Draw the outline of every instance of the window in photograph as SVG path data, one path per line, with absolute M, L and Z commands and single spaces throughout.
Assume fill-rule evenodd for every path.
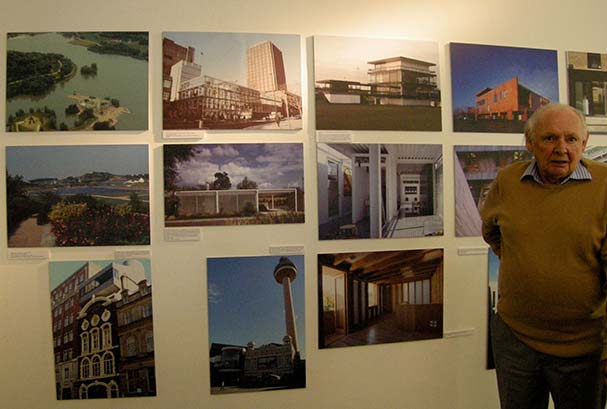
M 377 285 L 372 283 L 368 283 L 367 285 L 368 303 L 369 307 L 377 306 L 378 304 L 378 289 Z

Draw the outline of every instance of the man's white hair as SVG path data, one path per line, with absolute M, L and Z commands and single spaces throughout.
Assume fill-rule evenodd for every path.
M 553 103 L 551 104 L 545 105 L 540 108 L 526 121 L 524 132 L 526 141 L 532 142 L 535 136 L 535 131 L 538 123 L 539 123 L 542 116 L 548 113 L 556 111 L 569 111 L 575 114 L 578 118 L 583 128 L 583 137 L 587 137 L 588 131 L 585 116 L 577 109 L 569 105 L 560 103 Z

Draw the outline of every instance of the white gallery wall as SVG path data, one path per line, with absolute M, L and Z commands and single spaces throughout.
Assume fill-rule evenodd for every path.
M 151 253 L 154 295 L 154 321 L 157 397 L 64 402 L 56 401 L 47 261 L 113 259 L 117 248 L 51 248 L 48 260 L 9 261 L 6 234 L 0 236 L 0 406 L 13 409 L 64 408 L 156 409 L 223 408 L 304 409 L 311 408 L 498 409 L 494 372 L 485 370 L 486 343 L 487 263 L 486 247 L 479 237 L 455 238 L 453 145 L 516 145 L 522 142 L 521 134 L 452 133 L 451 91 L 448 43 L 455 42 L 554 49 L 558 50 L 560 99 L 567 102 L 565 51 L 607 52 L 607 3 L 603 0 L 585 0 L 574 2 L 534 1 L 408 0 L 360 1 L 283 0 L 231 1 L 189 0 L 161 1 L 111 0 L 92 2 L 30 0 L 22 2 L 0 1 L 0 96 L 6 93 L 6 33 L 38 31 L 149 31 L 149 131 L 141 132 L 9 134 L 5 132 L 5 99 L 0 97 L 0 164 L 5 169 L 5 145 L 142 144 L 150 145 L 150 170 L 152 245 L 138 248 Z M 200 242 L 165 242 L 163 216 L 162 143 L 171 142 L 162 138 L 162 31 L 205 31 L 286 33 L 302 35 L 304 129 L 296 132 L 209 131 L 204 138 L 193 143 L 296 142 L 304 143 L 306 224 L 280 225 L 201 228 Z M 316 138 L 314 127 L 312 40 L 313 35 L 335 35 L 403 38 L 438 42 L 443 132 L 354 132 L 354 143 L 424 143 L 443 144 L 444 236 L 405 239 L 318 241 Z M 305 319 L 307 387 L 303 389 L 210 396 L 206 257 L 268 255 L 271 246 L 304 245 L 306 269 L 306 310 Z M 444 339 L 318 350 L 317 253 L 414 249 L 444 247 Z M 6 232 L 5 176 L 0 177 L 0 231 Z M 607 144 L 607 135 L 592 136 L 589 144 Z

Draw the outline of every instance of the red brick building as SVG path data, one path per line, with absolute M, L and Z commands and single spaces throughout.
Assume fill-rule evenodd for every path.
M 534 92 L 520 83 L 517 76 L 493 88 L 485 88 L 476 94 L 476 119 L 496 119 L 525 121 L 540 107 L 549 103 L 549 99 Z
M 58 400 L 73 399 L 77 397 L 75 385 L 78 379 L 78 357 L 80 353 L 80 340 L 78 336 L 78 324 L 76 316 L 80 308 L 78 288 L 89 276 L 89 264 L 85 262 L 82 266 L 51 291 L 51 300 L 56 381 L 56 392 Z

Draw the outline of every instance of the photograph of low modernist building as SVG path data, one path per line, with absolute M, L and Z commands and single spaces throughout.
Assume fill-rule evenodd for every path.
M 532 155 L 528 152 L 524 146 L 475 146 L 454 146 L 455 159 L 454 163 L 455 169 L 455 222 L 456 236 L 482 236 L 481 221 L 479 210 L 483 204 L 491 184 L 501 169 L 514 162 L 531 159 Z M 583 154 L 584 158 L 607 163 L 607 146 L 588 146 Z
M 306 386 L 305 354 L 306 349 L 305 334 L 305 280 L 303 256 L 260 256 L 252 257 L 207 258 L 209 329 L 211 394 L 225 394 L 243 392 L 275 390 L 293 388 L 302 388 Z
M 551 102 L 558 102 L 557 52 L 551 50 L 455 43 L 450 43 L 454 131 L 465 132 L 522 133 L 526 121 L 538 108 Z
M 487 358 L 486 369 L 495 369 L 495 363 L 493 357 L 490 324 L 493 317 L 497 312 L 498 292 L 499 263 L 499 259 L 495 253 L 489 248 L 488 255 L 488 294 L 487 315 L 488 319 L 487 326 Z
M 443 194 L 442 145 L 434 144 L 330 144 L 318 143 L 317 148 L 319 238 L 323 240 L 342 239 L 415 237 L 443 235 Z
M 165 227 L 222 225 L 304 223 L 303 145 L 299 143 L 283 144 L 194 144 L 164 145 Z
M 151 271 L 149 259 L 131 260 L 78 261 L 50 262 L 49 267 L 56 396 L 58 400 L 114 398 L 156 396 Z
M 262 129 L 279 130 L 302 129 L 302 101 L 300 47 L 300 36 L 283 34 L 200 32 L 168 32 L 163 34 L 163 129 L 168 130 L 218 129 Z
M 6 148 L 6 179 L 8 247 L 100 246 L 117 245 L 143 245 L 150 244 L 148 145 L 74 145 L 70 146 L 10 146 Z
M 6 120 L 6 130 L 12 132 L 129 130 L 148 130 L 148 32 L 60 32 L 30 33 L 8 33 L 7 45 Z
M 607 133 L 607 54 L 568 51 L 566 54 L 567 62 L 569 104 L 582 112 L 586 117 L 588 128 L 591 133 Z
M 316 130 L 406 130 L 441 131 L 441 96 L 439 80 L 438 51 L 438 43 L 397 39 L 378 39 L 349 37 L 315 36 L 314 41 L 314 61 Z
M 334 348 L 440 338 L 443 336 L 443 249 L 424 249 L 419 250 L 318 254 L 319 348 Z

